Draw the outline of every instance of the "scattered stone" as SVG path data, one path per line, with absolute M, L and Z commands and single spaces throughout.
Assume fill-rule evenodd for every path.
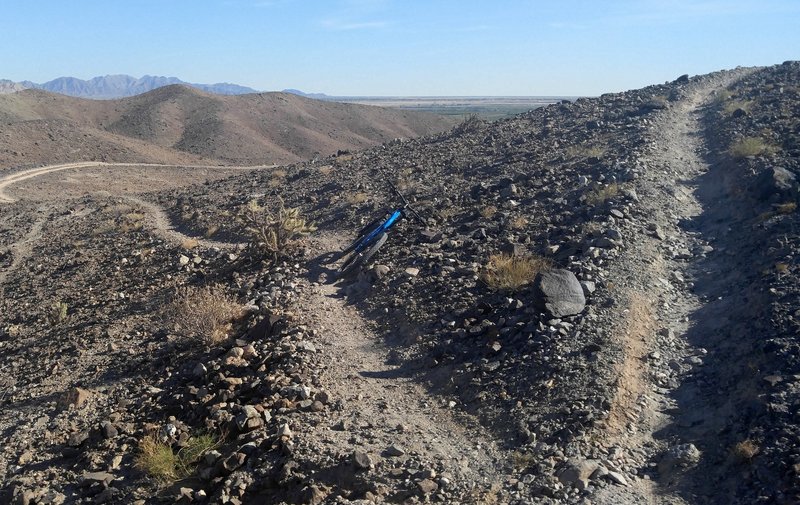
M 369 454 L 363 451 L 359 450 L 355 450 L 352 455 L 352 459 L 357 469 L 364 470 L 370 469 L 375 465 Z
M 439 487 L 437 483 L 430 479 L 423 479 L 416 484 L 418 488 L 423 495 L 427 495 L 433 493 L 437 491 Z

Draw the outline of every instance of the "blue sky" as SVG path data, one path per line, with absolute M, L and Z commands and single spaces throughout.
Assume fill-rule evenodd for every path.
M 553 1 L 523 0 L 265 0 L 4 0 L 0 16 L 0 78 L 43 82 L 59 76 L 89 77 L 119 73 L 175 76 L 194 83 L 232 82 L 267 91 L 292 88 L 335 95 L 592 95 L 635 88 L 672 79 L 684 73 L 693 75 L 736 66 L 769 65 L 800 58 L 800 0 L 575 0 Z

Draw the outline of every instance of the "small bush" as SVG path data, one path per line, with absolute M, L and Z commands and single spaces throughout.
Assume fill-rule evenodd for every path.
M 719 104 L 719 103 L 723 103 L 731 99 L 733 95 L 731 91 L 730 91 L 726 89 L 718 92 L 715 96 L 714 101 Z
M 276 261 L 280 255 L 285 254 L 298 238 L 316 230 L 315 226 L 307 222 L 300 214 L 297 208 L 286 209 L 283 200 L 279 199 L 278 205 L 272 209 L 260 205 L 254 200 L 241 208 L 237 220 L 243 231 L 251 239 L 250 246 Z
M 157 439 L 156 437 L 151 435 L 143 439 L 139 445 L 139 454 L 137 455 L 135 463 L 136 467 L 163 483 L 173 482 L 179 479 L 179 470 L 178 457 L 173 451 L 170 445 Z
M 477 114 L 470 114 L 458 125 L 454 128 L 453 133 L 457 135 L 472 133 L 479 131 L 482 127 L 484 123 Z
M 49 308 L 47 314 L 47 319 L 49 323 L 53 326 L 59 325 L 67 320 L 68 316 L 68 306 L 65 302 L 61 301 L 57 301 L 52 304 Z
M 511 229 L 520 230 L 525 228 L 528 224 L 528 219 L 523 216 L 518 216 L 510 220 L 509 225 Z
M 351 205 L 355 205 L 366 202 L 368 198 L 367 194 L 363 192 L 358 192 L 354 193 L 350 193 L 345 196 L 346 201 Z
M 797 207 L 797 202 L 788 202 L 782 204 L 776 205 L 775 210 L 777 214 L 790 214 L 796 211 Z
M 486 219 L 490 219 L 497 213 L 498 209 L 495 205 L 487 205 L 479 208 L 479 213 L 482 217 Z
M 751 439 L 747 439 L 737 443 L 732 449 L 731 452 L 732 456 L 737 463 L 748 463 L 759 453 L 760 449 L 758 445 Z
M 752 106 L 754 102 L 752 101 L 745 101 L 733 100 L 726 103 L 723 108 L 723 112 L 727 115 L 730 115 L 737 110 L 740 109 L 750 114 Z
M 586 194 L 585 200 L 587 204 L 595 206 L 602 204 L 611 199 L 619 195 L 620 191 L 620 186 L 616 183 L 603 186 L 597 186 Z
M 207 286 L 203 287 L 189 287 L 179 288 L 167 310 L 166 317 L 178 333 L 187 338 L 202 341 L 210 345 L 217 344 L 227 339 L 233 327 L 233 323 L 242 316 L 242 307 L 226 295 L 221 288 L 217 287 Z
M 206 452 L 219 446 L 219 440 L 211 435 L 205 434 L 190 438 L 186 445 L 176 453 L 168 442 L 163 442 L 153 435 L 148 436 L 139 443 L 139 453 L 135 460 L 136 467 L 163 483 L 171 483 L 192 475 L 197 464 Z
M 490 288 L 499 291 L 504 290 L 515 291 L 527 284 L 531 283 L 539 272 L 550 267 L 550 263 L 547 259 L 531 256 L 514 256 L 503 254 L 492 255 L 480 276 L 481 280 Z
M 595 146 L 574 145 L 566 148 L 566 154 L 569 158 L 576 159 L 601 158 L 606 152 L 605 147 Z
M 734 142 L 730 148 L 730 153 L 734 158 L 738 159 L 765 154 L 771 154 L 775 152 L 775 147 L 768 144 L 758 137 L 744 137 Z

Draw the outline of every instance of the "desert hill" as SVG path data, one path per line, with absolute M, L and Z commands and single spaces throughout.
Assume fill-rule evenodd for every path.
M 125 99 L 102 101 L 74 98 L 38 90 L 29 90 L 0 96 L 0 120 L 4 125 L 0 145 L 0 167 L 89 160 L 118 161 L 245 164 L 288 163 L 345 150 L 359 149 L 398 137 L 410 137 L 444 130 L 452 124 L 451 120 L 428 114 L 419 114 L 381 108 L 323 102 L 283 93 L 267 93 L 231 96 L 214 95 L 181 85 L 172 85 Z
M 0 195 L 15 202 L 0 205 L 0 475 L 4 476 L 0 499 L 22 503 L 74 502 L 347 503 L 645 503 L 708 504 L 795 503 L 800 501 L 797 334 L 800 330 L 800 160 L 798 124 L 800 62 L 762 68 L 738 68 L 594 98 L 554 104 L 499 122 L 465 121 L 453 130 L 194 185 L 132 196 L 109 183 L 104 191 L 75 198 L 63 192 L 65 172 L 18 172 L 0 179 Z M 406 195 L 425 223 L 403 219 L 371 261 L 350 278 L 336 278 L 341 252 L 369 220 L 399 203 L 385 181 L 391 181 Z M 242 226 L 252 199 L 274 209 L 280 199 L 317 225 L 315 231 L 276 257 L 258 249 L 258 234 Z M 228 312 L 230 303 L 240 312 L 210 328 L 188 327 L 210 312 Z M 142 137 L 161 123 L 144 121 L 114 126 Z M 195 98 L 184 96 L 175 107 L 183 115 Z M 80 183 L 86 175 L 76 168 L 67 175 Z M 165 466 L 143 457 L 157 452 Z

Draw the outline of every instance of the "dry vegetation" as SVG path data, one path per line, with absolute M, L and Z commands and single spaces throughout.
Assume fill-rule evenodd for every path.
M 752 156 L 767 155 L 774 153 L 776 150 L 775 146 L 770 145 L 760 138 L 756 137 L 744 137 L 733 143 L 730 148 L 730 153 L 733 158 L 740 159 Z
M 202 287 L 184 287 L 178 289 L 166 313 L 167 322 L 171 324 L 179 334 L 186 338 L 201 341 L 208 345 L 215 345 L 227 339 L 236 321 L 242 317 L 242 307 L 227 295 L 219 286 L 204 286 Z
M 139 445 L 139 453 L 136 459 L 136 466 L 143 471 L 162 483 L 168 484 L 192 475 L 196 465 L 205 453 L 219 445 L 219 440 L 207 433 L 190 438 L 186 445 L 175 453 L 170 443 L 162 441 L 155 435 L 149 435 L 142 440 Z
M 551 266 L 550 261 L 544 258 L 533 256 L 514 256 L 503 254 L 491 256 L 480 277 L 485 284 L 492 289 L 500 291 L 515 291 L 532 282 L 540 271 L 545 270 Z
M 286 208 L 282 199 L 278 199 L 278 203 L 273 210 L 260 204 L 254 200 L 241 208 L 237 219 L 244 233 L 250 237 L 250 245 L 263 255 L 268 256 L 275 260 L 284 253 L 301 237 L 315 231 L 316 227 L 301 216 L 297 208 Z
M 586 194 L 586 203 L 594 206 L 602 204 L 611 199 L 619 195 L 620 191 L 620 186 L 616 183 L 612 183 L 604 186 L 598 186 Z

